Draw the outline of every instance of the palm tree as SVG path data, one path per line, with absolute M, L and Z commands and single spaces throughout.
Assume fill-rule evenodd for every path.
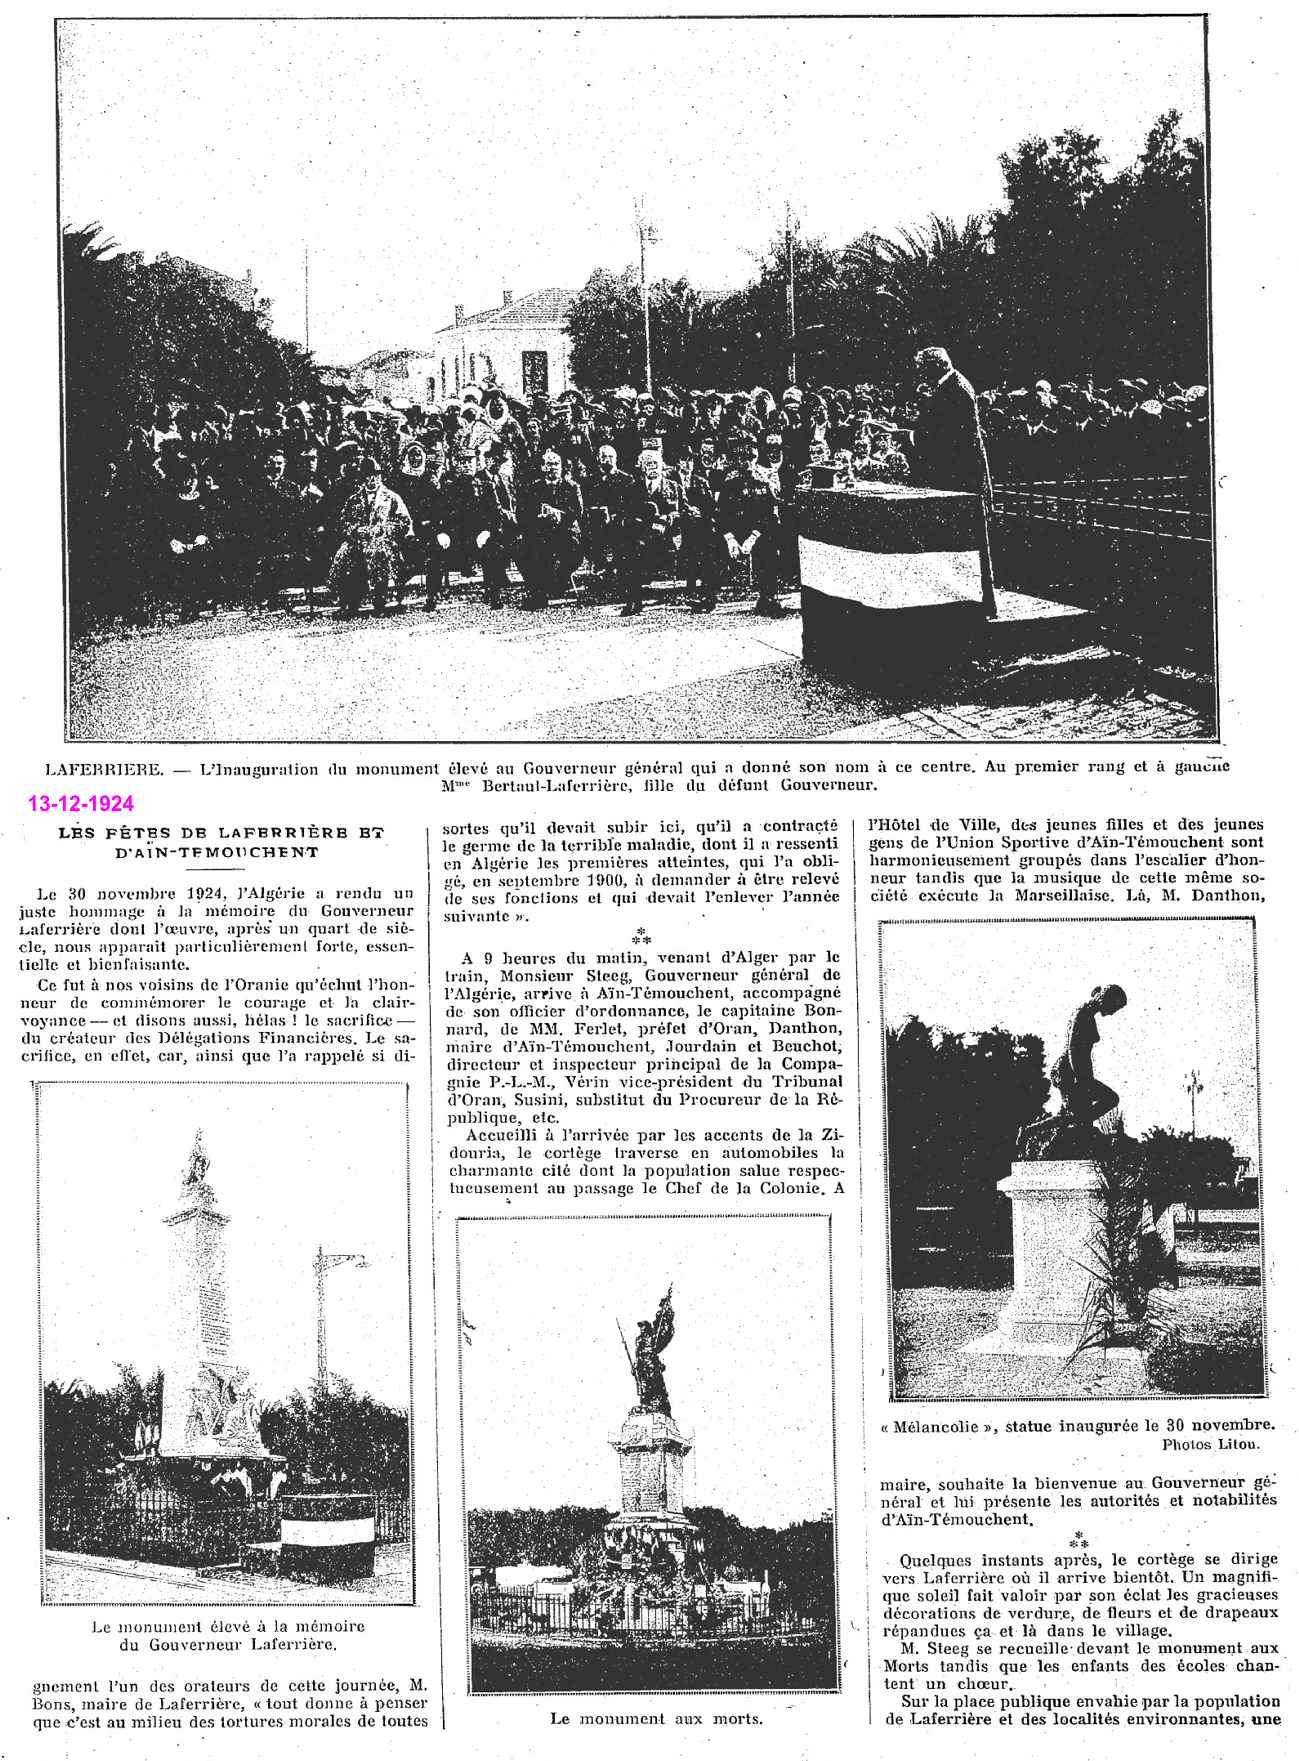
M 990 240 L 985 216 L 972 215 L 963 222 L 933 214 L 925 227 L 900 229 L 895 239 L 869 233 L 845 250 L 845 260 L 854 277 L 867 284 L 867 298 L 875 304 L 877 324 L 886 331 L 905 329 L 908 346 L 935 344 L 951 347 L 967 358 L 988 328 L 991 310 Z

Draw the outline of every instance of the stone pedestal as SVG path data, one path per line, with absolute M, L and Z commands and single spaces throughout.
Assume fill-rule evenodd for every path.
M 968 1343 L 967 1352 L 1069 1358 L 1078 1348 L 1095 1279 L 1098 1224 L 1096 1196 L 1100 1186 L 1100 1166 L 1093 1160 L 1015 1162 L 1010 1177 L 998 1185 L 1012 1202 L 1014 1292 L 1001 1314 L 996 1332 Z
M 693 1446 L 668 1414 L 639 1407 L 632 1409 L 612 1445 L 621 1460 L 621 1515 L 653 1514 L 681 1516 L 683 1512 L 684 1462 Z
M 619 1514 L 607 1524 L 604 1532 L 606 1552 L 631 1567 L 670 1555 L 681 1570 L 694 1562 L 696 1528 L 684 1514 L 684 1461 L 693 1446 L 668 1414 L 639 1407 L 632 1409 L 612 1445 L 621 1462 L 621 1500 Z

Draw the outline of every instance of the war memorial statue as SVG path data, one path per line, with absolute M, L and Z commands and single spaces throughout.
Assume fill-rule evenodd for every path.
M 675 1317 L 672 1305 L 672 1285 L 660 1301 L 653 1321 L 639 1322 L 634 1357 L 628 1353 L 641 1410 L 671 1416 L 671 1407 L 666 1387 L 661 1354 L 671 1342 L 675 1333 Z
M 1115 1014 L 1127 1004 L 1126 992 L 1116 984 L 1096 988 L 1071 1016 L 1064 1050 L 1051 1067 L 1050 1078 L 1061 1099 L 1058 1113 L 1046 1113 L 1021 1129 L 1016 1153 L 1018 1161 L 1058 1161 L 1107 1155 L 1113 1146 L 1113 1138 L 1097 1128 L 1099 1120 L 1119 1107 L 1119 1094 L 1096 1078 L 1092 1065 L 1093 1049 L 1100 1039 L 1098 1018 Z

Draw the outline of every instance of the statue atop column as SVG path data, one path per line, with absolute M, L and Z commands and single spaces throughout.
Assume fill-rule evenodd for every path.
M 201 1128 L 198 1128 L 182 1180 L 182 1195 L 185 1200 L 198 1202 L 210 1205 L 215 1202 L 215 1196 L 207 1181 L 210 1162 L 203 1145 Z
M 1098 1017 L 1116 1014 L 1129 1000 L 1120 985 L 1109 985 L 1097 988 L 1071 1015 L 1064 1051 L 1051 1067 L 1050 1078 L 1061 1099 L 1058 1113 L 1045 1114 L 1022 1129 L 1017 1148 L 1018 1160 L 1065 1160 L 1092 1155 L 1107 1147 L 1102 1134 L 1095 1129 L 1098 1121 L 1119 1105 L 1119 1094 L 1097 1079 L 1092 1068 L 1092 1052 L 1100 1038 Z
M 642 1410 L 671 1416 L 671 1408 L 667 1391 L 661 1354 L 674 1337 L 675 1319 L 671 1301 L 672 1289 L 671 1285 L 659 1303 L 654 1320 L 639 1322 L 634 1356 L 630 1362 L 637 1389 L 639 1406 Z

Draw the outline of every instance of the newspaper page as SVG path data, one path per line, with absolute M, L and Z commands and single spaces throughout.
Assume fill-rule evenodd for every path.
M 1281 447 L 1290 278 L 1285 13 L 1216 6 L 1206 13 L 295 16 L 24 15 L 6 24 L 11 218 L 6 882 L 10 931 L 4 1756 L 365 1753 L 738 1755 L 1091 1753 L 1115 1741 L 1212 1756 L 1279 1755 L 1293 1714 L 1293 1310 L 1283 1262 L 1293 1194 L 1278 1144 L 1289 1031 L 1287 449 Z

